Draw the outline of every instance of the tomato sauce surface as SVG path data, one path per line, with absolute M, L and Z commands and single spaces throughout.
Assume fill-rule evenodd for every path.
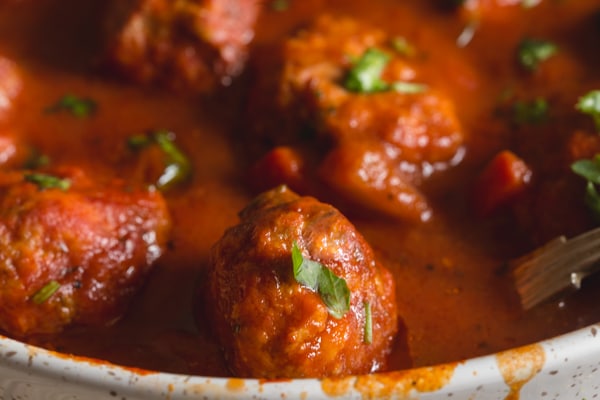
M 349 16 L 372 23 L 392 35 L 403 35 L 424 53 L 420 67 L 452 98 L 466 133 L 465 158 L 456 166 L 436 175 L 424 188 L 432 200 L 433 216 L 429 222 L 414 223 L 350 213 L 349 217 L 396 279 L 398 310 L 407 333 L 397 338 L 390 369 L 443 363 L 491 353 L 534 342 L 599 321 L 597 279 L 591 278 L 578 293 L 523 312 L 506 268 L 506 261 L 533 249 L 534 241 L 503 211 L 484 217 L 474 215 L 467 193 L 484 166 L 496 153 L 519 145 L 529 149 L 544 143 L 541 151 L 532 153 L 528 161 L 542 167 L 556 161 L 547 157 L 548 142 L 564 145 L 558 132 L 576 130 L 563 122 L 544 137 L 542 127 L 516 133 L 498 114 L 499 100 L 508 89 L 554 100 L 556 114 L 574 113 L 575 100 L 600 82 L 597 70 L 600 60 L 595 44 L 600 38 L 600 24 L 589 22 L 600 13 L 600 2 L 589 0 L 565 2 L 546 0 L 533 9 L 498 12 L 483 17 L 469 42 L 470 19 L 433 1 L 361 0 L 347 1 L 291 0 L 287 9 L 278 12 L 265 3 L 250 50 L 258 49 L 256 57 L 271 57 L 260 49 L 280 40 L 322 13 Z M 73 328 L 57 335 L 31 338 L 31 342 L 63 352 L 107 360 L 116 364 L 177 373 L 223 376 L 229 375 L 217 345 L 204 321 L 194 321 L 194 306 L 202 296 L 197 293 L 197 281 L 203 279 L 210 249 L 227 228 L 239 222 L 237 213 L 257 194 L 248 188 L 245 155 L 237 133 L 244 127 L 242 120 L 249 80 L 245 74 L 215 95 L 204 97 L 182 96 L 162 89 L 125 84 L 97 68 L 95 62 L 101 54 L 100 15 L 103 1 L 41 0 L 0 3 L 0 54 L 18 64 L 24 87 L 2 128 L 15 133 L 58 162 L 79 165 L 98 174 L 128 176 L 134 173 L 125 142 L 133 135 L 157 129 L 171 130 L 193 164 L 192 181 L 165 193 L 174 225 L 169 247 L 123 319 L 106 328 Z M 524 37 L 548 37 L 564 50 L 566 57 L 548 61 L 548 67 L 531 78 L 516 68 L 515 48 Z M 65 113 L 49 114 L 44 110 L 68 93 L 95 100 L 97 112 L 88 118 L 76 118 Z M 584 207 L 582 190 L 579 203 L 565 204 L 565 208 Z

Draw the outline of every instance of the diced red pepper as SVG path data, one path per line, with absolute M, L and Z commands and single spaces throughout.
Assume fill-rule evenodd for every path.
M 489 215 L 500 208 L 505 206 L 515 199 L 518 195 L 524 192 L 530 181 L 532 173 L 530 169 L 523 160 L 510 151 L 504 150 L 496 155 L 485 167 L 476 180 L 473 190 L 473 205 L 477 214 L 481 216 Z
M 303 192 L 306 188 L 306 179 L 304 175 L 304 158 L 299 152 L 290 147 L 285 146 L 281 146 L 275 148 L 269 152 L 255 164 L 250 172 L 253 185 L 260 190 L 266 190 L 281 184 L 285 184 L 297 192 Z

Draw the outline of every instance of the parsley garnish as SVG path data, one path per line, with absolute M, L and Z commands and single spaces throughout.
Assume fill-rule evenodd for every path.
M 187 156 L 175 145 L 175 135 L 171 132 L 164 130 L 160 130 L 147 135 L 139 135 L 131 136 L 128 140 L 128 144 L 132 149 L 137 150 L 141 149 L 150 145 L 156 145 L 161 149 L 165 156 L 165 163 L 163 171 L 156 181 L 156 187 L 161 190 L 165 190 L 171 187 L 188 179 L 191 174 L 191 164 Z
M 270 4 L 271 9 L 278 12 L 285 11 L 290 7 L 290 1 L 292 0 L 272 0 Z
M 584 201 L 595 217 L 596 219 L 600 220 L 600 195 L 595 186 L 600 184 L 600 154 L 596 154 L 592 159 L 584 159 L 576 161 L 570 165 L 573 172 L 587 180 L 587 183 Z
M 408 94 L 412 94 L 421 93 L 427 90 L 427 85 L 419 83 L 400 81 L 391 84 L 391 88 L 395 91 L 401 93 Z
M 576 105 L 576 109 L 586 114 L 590 115 L 593 119 L 596 129 L 600 132 L 600 90 L 594 90 L 589 92 L 579 99 Z
M 363 54 L 354 64 L 347 76 L 344 85 L 348 90 L 361 93 L 371 93 L 379 91 L 387 90 L 389 85 L 380 78 L 390 58 L 389 55 L 375 48 L 368 48 Z
M 344 85 L 347 90 L 359 93 L 372 93 L 393 90 L 402 93 L 419 93 L 426 90 L 426 86 L 418 83 L 398 81 L 390 84 L 381 79 L 382 74 L 391 57 L 388 54 L 375 48 L 369 48 L 363 54 L 354 64 L 348 73 Z
M 71 184 L 71 181 L 67 179 L 57 177 L 52 175 L 40 173 L 25 173 L 24 176 L 25 181 L 33 183 L 37 185 L 41 189 L 51 189 L 56 188 L 65 191 L 69 189 Z
M 518 48 L 518 58 L 521 65 L 531 71 L 535 70 L 540 63 L 548 59 L 556 53 L 559 48 L 551 42 L 547 41 L 527 38 L 521 41 Z
M 415 48 L 412 45 L 404 36 L 399 36 L 392 39 L 391 45 L 394 49 L 397 52 L 401 55 L 407 57 L 413 57 L 416 52 Z
M 350 306 L 350 292 L 344 279 L 335 275 L 332 270 L 318 262 L 304 258 L 296 243 L 294 241 L 291 253 L 294 277 L 298 283 L 318 293 L 327 307 L 329 312 L 334 318 L 339 319 L 343 317 L 349 310 Z
M 61 284 L 55 280 L 51 280 L 31 297 L 32 302 L 36 304 L 40 304 L 48 300 L 61 286 Z
M 539 97 L 529 102 L 521 101 L 515 102 L 513 106 L 513 113 L 514 121 L 519 124 L 538 124 L 547 120 L 549 107 L 547 101 L 543 98 Z
M 29 169 L 35 169 L 47 166 L 50 164 L 50 159 L 48 155 L 40 153 L 37 149 L 34 149 L 24 164 L 24 168 Z
M 87 117 L 93 114 L 96 110 L 97 106 L 95 102 L 88 98 L 80 98 L 71 94 L 67 94 L 45 110 L 48 113 L 55 113 L 63 111 L 69 112 L 76 117 L 81 118 Z

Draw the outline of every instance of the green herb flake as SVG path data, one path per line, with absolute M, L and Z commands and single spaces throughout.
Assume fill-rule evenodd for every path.
M 419 83 L 402 81 L 398 81 L 391 84 L 391 88 L 395 91 L 400 93 L 409 94 L 416 94 L 424 92 L 428 89 L 427 85 Z
M 547 41 L 527 38 L 527 39 L 522 40 L 518 47 L 518 60 L 522 66 L 531 71 L 535 70 L 541 62 L 545 61 L 554 55 L 558 51 L 558 47 L 551 42 Z
M 143 148 L 153 143 L 153 140 L 148 135 L 142 134 L 137 134 L 139 135 L 134 135 L 129 137 L 127 140 L 127 144 L 130 149 L 134 150 L 138 150 Z
M 594 216 L 596 220 L 600 221 L 600 195 L 597 190 L 596 185 L 600 185 L 600 154 L 596 154 L 592 159 L 586 159 L 578 160 L 571 164 L 571 170 L 576 174 L 584 178 L 587 182 L 584 198 L 585 203 Z
M 50 113 L 56 113 L 66 111 L 78 118 L 83 118 L 88 117 L 95 113 L 97 105 L 94 101 L 88 98 L 80 98 L 71 94 L 67 94 L 60 99 L 54 104 L 46 108 L 45 112 Z
M 55 280 L 51 280 L 39 290 L 31 297 L 31 301 L 35 304 L 41 304 L 48 300 L 61 286 L 61 284 Z
M 51 161 L 49 155 L 43 154 L 34 149 L 30 155 L 24 163 L 23 167 L 26 169 L 35 169 L 44 167 L 49 165 Z
M 593 119 L 596 129 L 600 132 L 600 90 L 594 90 L 589 92 L 583 96 L 579 99 L 576 105 L 576 109 L 585 114 L 590 115 Z
M 162 175 L 157 179 L 157 187 L 160 189 L 166 189 L 175 184 L 185 181 L 191 174 L 191 165 L 188 159 L 180 149 L 176 145 L 174 141 L 176 137 L 171 132 L 165 131 L 159 131 L 154 134 L 154 139 L 166 156 L 166 161 L 165 168 Z
M 363 306 L 364 304 L 365 319 L 364 332 L 364 336 L 363 341 L 367 344 L 371 344 L 372 342 L 373 337 L 372 324 L 372 318 L 371 307 L 370 302 L 366 301 L 364 301 Z
M 360 93 L 372 93 L 389 89 L 389 85 L 381 79 L 382 74 L 390 58 L 390 56 L 384 52 L 375 48 L 368 48 L 363 54 L 354 64 L 348 73 L 344 85 L 347 90 Z
M 285 11 L 289 9 L 291 0 L 272 0 L 270 4 L 270 8 L 275 11 L 280 12 Z
M 578 175 L 591 182 L 595 184 L 600 184 L 600 153 L 591 159 L 582 159 L 574 162 L 571 166 L 571 170 Z
M 315 261 L 304 258 L 295 241 L 292 246 L 291 254 L 294 276 L 295 280 L 302 285 L 314 291 L 318 292 L 322 300 L 327 307 L 329 312 L 334 318 L 339 319 L 343 317 L 350 309 L 350 292 L 345 280 L 335 275 L 332 270 Z
M 514 121 L 518 124 L 538 124 L 546 121 L 548 117 L 549 107 L 547 101 L 543 98 L 540 97 L 528 102 L 524 101 L 518 101 L 513 104 L 513 115 Z
M 311 289 L 317 292 L 318 288 L 319 276 L 323 267 L 320 263 L 310 260 L 304 258 L 296 243 L 294 243 L 292 247 L 292 257 L 294 277 L 298 283 Z
M 161 130 L 145 135 L 144 134 L 131 136 L 127 141 L 128 146 L 133 150 L 140 150 L 151 145 L 157 145 L 161 150 L 165 157 L 164 170 L 155 182 L 156 187 L 161 190 L 166 190 L 177 184 L 185 181 L 191 176 L 192 170 L 191 164 L 187 156 L 179 149 L 175 143 L 175 136 L 172 132 L 165 130 Z
M 416 51 L 414 47 L 405 37 L 401 36 L 397 36 L 392 39 L 391 44 L 392 48 L 399 54 L 406 57 L 411 57 L 415 55 Z
M 71 185 L 71 181 L 67 179 L 57 177 L 52 175 L 40 173 L 25 173 L 24 176 L 24 181 L 36 184 L 41 190 L 48 189 L 59 189 L 65 191 L 69 189 Z
M 322 299 L 327 306 L 330 314 L 335 318 L 338 319 L 342 318 L 350 308 L 350 292 L 345 280 L 335 275 L 332 270 L 324 266 L 323 267 L 318 278 L 318 291 Z

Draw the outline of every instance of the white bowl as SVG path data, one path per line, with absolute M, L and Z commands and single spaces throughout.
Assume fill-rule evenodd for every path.
M 259 380 L 178 375 L 121 367 L 100 361 L 65 355 L 25 344 L 0 336 L 0 399 L 38 400 L 51 399 L 87 400 L 104 399 L 120 400 L 183 399 L 291 399 L 354 398 L 382 399 L 386 398 L 439 400 L 443 399 L 496 400 L 540 399 L 591 400 L 600 397 L 600 323 L 549 340 L 491 355 L 459 362 L 402 371 L 334 379 L 309 379 L 269 381 Z

